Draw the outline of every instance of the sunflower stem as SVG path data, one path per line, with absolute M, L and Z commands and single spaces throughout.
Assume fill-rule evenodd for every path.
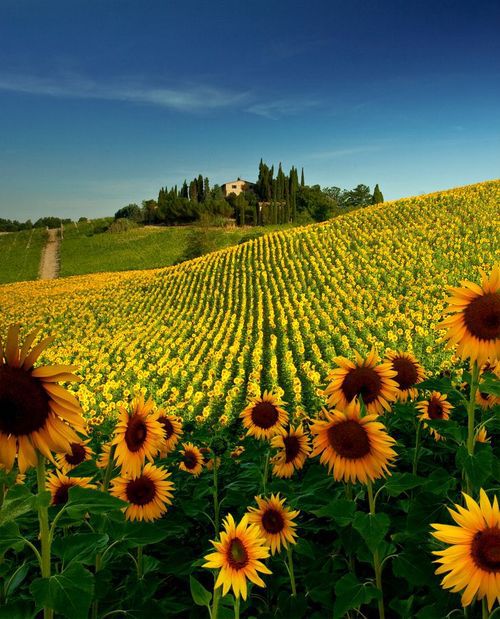
M 40 530 L 41 554 L 41 574 L 42 578 L 50 578 L 51 574 L 51 550 L 48 511 L 48 507 L 45 503 L 42 497 L 45 492 L 45 483 L 46 479 L 45 466 L 45 458 L 39 451 L 37 457 L 37 476 L 38 498 L 38 514 Z M 44 606 L 44 619 L 52 619 L 53 615 L 53 609 Z
M 413 462 L 412 471 L 413 475 L 417 475 L 418 460 L 420 448 L 421 429 L 422 425 L 421 421 L 418 421 L 417 429 L 416 431 L 415 448 Z
M 297 593 L 296 589 L 296 585 L 294 572 L 293 557 L 293 552 L 291 544 L 289 544 L 287 550 L 288 568 L 290 579 L 292 594 L 293 597 L 296 597 Z
M 102 484 L 102 491 L 107 492 L 111 478 L 114 467 L 114 458 L 116 449 L 116 445 L 112 445 L 110 449 L 109 456 L 108 464 L 106 468 L 105 473 Z
M 485 595 L 482 600 L 482 619 L 489 619 L 490 614 L 489 613 L 487 605 L 487 599 Z
M 214 588 L 212 603 L 212 607 L 210 613 L 210 615 L 211 619 L 217 619 L 219 602 L 221 595 L 221 587 L 217 587 L 216 589 L 214 585 Z M 217 579 L 215 576 L 215 583 Z
M 270 450 L 268 449 L 265 456 L 264 463 L 262 481 L 263 494 L 265 495 L 267 490 L 268 473 L 269 469 Z
M 240 617 L 240 600 L 239 596 L 235 596 L 234 603 L 234 619 L 239 619 Z
M 138 546 L 137 551 L 137 574 L 138 580 L 141 580 L 143 577 L 144 566 L 143 561 L 143 546 Z
M 385 610 L 383 597 L 382 576 L 382 565 L 381 563 L 378 548 L 373 553 L 373 562 L 377 587 L 380 592 L 380 597 L 378 601 L 379 619 L 385 619 Z M 373 494 L 372 482 L 368 482 L 367 486 L 369 503 L 370 514 L 375 516 L 375 500 Z
M 473 456 L 475 444 L 475 401 L 479 380 L 479 373 L 480 369 L 476 360 L 473 365 L 471 374 L 470 395 L 467 411 L 468 419 L 468 426 L 467 449 L 470 456 Z M 467 474 L 465 474 L 466 480 L 466 489 L 468 494 L 471 495 L 473 489 L 471 480 Z

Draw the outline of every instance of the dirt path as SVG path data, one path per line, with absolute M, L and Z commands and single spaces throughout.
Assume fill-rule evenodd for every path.
M 39 273 L 39 279 L 53 279 L 58 277 L 59 273 L 59 262 L 60 238 L 59 229 L 49 229 L 47 243 L 42 251 Z

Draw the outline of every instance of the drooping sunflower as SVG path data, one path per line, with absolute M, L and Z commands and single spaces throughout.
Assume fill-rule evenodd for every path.
M 182 457 L 179 466 L 180 469 L 197 477 L 201 472 L 204 465 L 204 458 L 200 449 L 190 442 L 181 444 L 183 448 L 180 452 Z
M 462 605 L 466 607 L 472 603 L 475 596 L 480 600 L 486 597 L 489 611 L 496 601 L 500 603 L 500 512 L 497 497 L 491 503 L 483 489 L 481 489 L 479 505 L 472 497 L 464 493 L 466 508 L 456 504 L 456 510 L 448 509 L 457 525 L 435 524 L 430 525 L 436 530 L 431 535 L 450 546 L 446 549 L 433 552 L 440 558 L 435 562 L 440 564 L 435 574 L 446 574 L 441 583 L 442 587 L 456 593 L 462 591 Z
M 397 395 L 397 401 L 405 402 L 409 399 L 415 399 L 418 395 L 418 391 L 415 386 L 424 380 L 425 376 L 424 370 L 413 354 L 406 352 L 391 352 L 387 353 L 384 362 L 390 364 L 392 370 L 396 371 L 396 376 L 393 377 L 398 386 Z
M 85 424 L 80 406 L 76 398 L 57 383 L 81 380 L 73 374 L 75 366 L 61 365 L 33 367 L 40 355 L 54 338 L 46 338 L 32 348 L 37 332 L 30 333 L 21 346 L 19 339 L 19 325 L 13 325 L 9 327 L 6 341 L 3 346 L 0 337 L 0 460 L 8 470 L 12 469 L 17 454 L 19 470 L 23 474 L 28 468 L 37 465 L 37 450 L 54 463 L 52 452 L 71 452 L 70 443 L 80 440 L 75 430 L 86 435 Z
M 307 458 L 311 450 L 309 436 L 305 434 L 301 425 L 295 428 L 291 426 L 285 435 L 279 435 L 272 438 L 271 443 L 272 447 L 279 449 L 278 453 L 272 458 L 273 470 L 273 475 L 282 478 L 289 478 L 293 475 L 294 471 L 302 469 Z
M 183 433 L 182 428 L 182 422 L 179 417 L 173 415 L 169 415 L 162 410 L 158 410 L 158 419 L 164 430 L 164 438 L 161 445 L 160 452 L 161 458 L 165 457 L 174 450 L 179 440 Z
M 285 434 L 284 426 L 288 423 L 288 413 L 281 406 L 284 404 L 279 397 L 265 390 L 261 397 L 257 397 L 253 398 L 245 409 L 240 414 L 244 426 L 247 430 L 247 435 L 260 439 L 267 440 L 278 434 Z
M 439 419 L 448 420 L 450 416 L 451 411 L 454 407 L 451 403 L 447 401 L 447 395 L 433 390 L 429 399 L 418 403 L 415 407 L 422 412 L 418 417 L 421 420 L 429 419 L 430 420 Z M 434 436 L 435 440 L 437 441 L 443 438 L 434 428 L 429 428 L 430 433 Z M 428 429 L 428 425 L 424 423 L 424 428 Z
M 56 459 L 58 468 L 64 473 L 67 473 L 92 457 L 93 453 L 92 449 L 88 445 L 90 438 L 88 440 L 70 444 L 70 453 L 59 454 Z
M 249 522 L 258 526 L 261 535 L 270 547 L 272 555 L 281 550 L 281 544 L 284 548 L 288 548 L 288 543 L 296 544 L 296 524 L 294 520 L 300 512 L 291 510 L 284 505 L 285 499 L 280 497 L 279 493 L 276 495 L 271 495 L 271 499 L 264 499 L 259 496 L 255 497 L 259 508 L 248 507 L 249 517 Z
M 101 469 L 105 469 L 108 467 L 110 454 L 112 445 L 111 441 L 102 445 L 102 450 L 98 457 L 96 461 L 96 466 Z
M 397 373 L 388 362 L 377 365 L 379 359 L 376 351 L 372 350 L 365 359 L 355 351 L 356 362 L 353 362 L 343 357 L 333 359 L 340 367 L 331 371 L 327 378 L 330 382 L 324 392 L 328 399 L 328 406 L 332 408 L 338 408 L 342 410 L 357 397 L 361 398 L 367 409 L 368 413 L 379 414 L 385 410 L 390 411 L 390 403 L 396 400 L 398 393 L 398 385 L 394 378 Z
M 171 474 L 163 468 L 147 463 L 138 475 L 123 475 L 112 480 L 111 494 L 129 503 L 129 505 L 125 510 L 125 517 L 129 520 L 139 520 L 152 521 L 161 517 L 167 510 L 167 506 L 172 503 L 174 484 L 168 480 Z
M 500 402 L 500 397 L 481 391 L 481 381 L 479 387 L 476 393 L 476 403 L 482 408 L 486 410 L 491 408 Z M 482 366 L 480 376 L 480 380 L 489 376 L 500 378 L 500 362 L 491 363 L 489 361 Z
M 230 513 L 223 522 L 224 528 L 220 535 L 220 541 L 211 541 L 216 551 L 205 556 L 206 563 L 202 567 L 213 569 L 220 569 L 215 585 L 216 589 L 222 585 L 223 589 L 222 595 L 226 595 L 231 588 L 237 598 L 242 597 L 245 601 L 247 597 L 247 579 L 261 587 L 265 587 L 265 583 L 257 573 L 271 574 L 271 572 L 261 560 L 269 557 L 269 549 L 260 535 L 259 528 L 255 525 L 249 523 L 248 514 L 244 515 L 238 526 Z
M 385 426 L 377 420 L 379 416 L 372 414 L 361 417 L 359 401 L 355 400 L 342 412 L 338 410 L 324 411 L 326 420 L 318 420 L 311 427 L 311 432 L 316 435 L 313 440 L 313 450 L 311 457 L 320 455 L 320 462 L 328 466 L 329 472 L 332 471 L 335 480 L 367 483 L 389 473 L 389 467 L 397 454 L 392 448 L 396 441 L 387 433 Z
M 449 289 L 451 293 L 445 313 L 449 315 L 436 328 L 448 330 L 444 337 L 448 340 L 447 348 L 457 345 L 457 352 L 464 359 L 470 358 L 471 362 L 477 361 L 480 366 L 489 359 L 493 361 L 500 359 L 500 267 L 496 266 L 489 277 L 481 270 L 482 280 L 481 287 L 477 284 L 466 280 L 461 282 L 461 287 L 453 287 Z
M 143 396 L 139 396 L 132 401 L 130 410 L 122 406 L 112 443 L 116 445 L 115 459 L 123 474 L 139 475 L 147 457 L 150 463 L 159 452 L 164 435 L 163 427 L 158 420 L 158 414 L 152 411 L 154 404 L 150 398 L 146 403 Z
M 68 499 L 68 493 L 69 489 L 75 486 L 78 486 L 86 488 L 96 489 L 96 485 L 92 483 L 92 477 L 69 477 L 63 474 L 61 471 L 57 470 L 56 472 L 48 476 L 46 482 L 46 489 L 51 492 L 51 505 L 58 505 L 65 504 Z

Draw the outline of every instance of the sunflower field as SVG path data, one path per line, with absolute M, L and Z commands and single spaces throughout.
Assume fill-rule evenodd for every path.
M 167 269 L 94 275 L 0 286 L 0 618 L 205 617 L 403 618 L 500 617 L 500 511 L 499 507 L 500 313 L 499 226 L 500 180 L 370 207 L 322 224 L 278 232 Z

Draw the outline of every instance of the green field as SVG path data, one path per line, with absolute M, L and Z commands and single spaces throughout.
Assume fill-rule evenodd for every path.
M 41 253 L 45 243 L 46 235 L 45 229 L 38 228 L 14 233 L 9 233 L 0 235 L 0 283 L 6 283 L 36 279 L 38 275 Z
M 83 224 L 65 226 L 61 250 L 61 277 L 100 272 L 146 269 L 172 265 L 182 257 L 188 244 L 188 238 L 193 231 L 205 236 L 210 249 L 213 251 L 237 244 L 242 240 L 253 235 L 285 228 L 287 226 L 268 226 L 264 228 L 202 228 L 193 226 L 171 227 L 139 227 L 123 232 L 107 232 L 92 234 L 92 224 Z

